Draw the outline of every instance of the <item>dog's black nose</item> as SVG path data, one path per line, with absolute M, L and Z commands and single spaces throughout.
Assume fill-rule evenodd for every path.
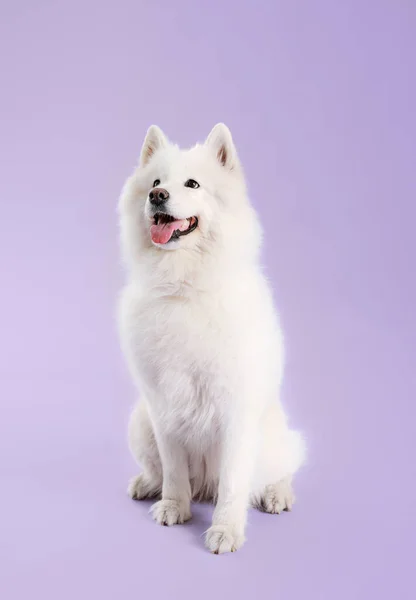
M 167 190 L 162 188 L 155 188 L 150 192 L 149 197 L 149 199 L 152 205 L 156 206 L 160 206 L 166 203 L 169 198 L 169 194 Z

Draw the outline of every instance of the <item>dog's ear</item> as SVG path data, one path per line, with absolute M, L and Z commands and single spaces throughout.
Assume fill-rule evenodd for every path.
M 148 130 L 142 147 L 140 159 L 140 166 L 142 167 L 146 166 L 153 156 L 156 151 L 168 145 L 168 141 L 166 137 L 160 128 L 156 125 L 152 125 Z
M 206 140 L 205 144 L 214 151 L 217 159 L 222 166 L 231 170 L 237 166 L 238 162 L 236 150 L 232 138 L 231 132 L 225 124 L 219 123 L 211 131 Z

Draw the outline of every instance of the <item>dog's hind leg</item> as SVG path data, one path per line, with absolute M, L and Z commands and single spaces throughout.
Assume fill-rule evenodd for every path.
M 158 497 L 161 493 L 163 480 L 162 467 L 158 449 L 151 421 L 147 409 L 146 405 L 143 401 L 134 408 L 130 418 L 128 430 L 128 438 L 130 450 L 135 460 L 142 467 L 142 473 L 132 478 L 129 483 L 127 492 L 132 499 L 139 500 Z
M 251 504 L 262 511 L 273 514 L 278 514 L 284 510 L 291 511 L 295 500 L 292 484 L 293 476 L 303 463 L 305 459 L 305 443 L 299 432 L 288 429 L 285 417 L 280 406 L 273 405 L 269 410 L 263 425 L 264 429 L 262 438 L 263 442 L 259 456 L 251 498 Z

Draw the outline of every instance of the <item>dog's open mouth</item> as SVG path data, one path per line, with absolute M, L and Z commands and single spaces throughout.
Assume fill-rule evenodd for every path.
M 153 220 L 150 231 L 151 231 L 151 237 L 153 242 L 159 244 L 165 244 L 182 236 L 186 235 L 195 230 L 198 225 L 198 218 L 195 216 L 185 219 L 177 219 L 170 215 L 163 213 L 156 213 Z

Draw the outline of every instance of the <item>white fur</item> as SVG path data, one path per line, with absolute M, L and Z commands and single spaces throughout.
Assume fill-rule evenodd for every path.
M 206 533 L 206 546 L 213 553 L 237 550 L 244 543 L 247 512 L 249 503 L 273 514 L 291 508 L 294 500 L 291 484 L 292 476 L 304 460 L 304 444 L 300 434 L 289 429 L 279 398 L 283 366 L 283 341 L 269 287 L 260 267 L 258 258 L 261 232 L 257 217 L 246 195 L 244 177 L 229 130 L 221 124 L 215 127 L 204 144 L 184 151 L 169 143 L 159 128 L 151 127 L 144 143 L 139 166 L 124 186 L 119 205 L 122 249 L 129 273 L 128 283 L 122 293 L 119 310 L 119 323 L 122 346 L 142 400 L 132 412 L 129 428 L 129 443 L 133 455 L 142 468 L 142 473 L 130 481 L 129 493 L 132 498 L 162 497 L 152 508 L 154 520 L 165 525 L 181 523 L 191 518 L 191 499 L 213 499 L 216 503 L 212 526 Z M 151 213 L 148 195 L 156 178 L 170 192 L 169 210 L 177 218 L 199 217 L 199 226 L 195 231 L 164 246 L 153 245 L 150 235 Z M 201 185 L 198 189 L 186 188 L 184 184 L 191 177 Z

